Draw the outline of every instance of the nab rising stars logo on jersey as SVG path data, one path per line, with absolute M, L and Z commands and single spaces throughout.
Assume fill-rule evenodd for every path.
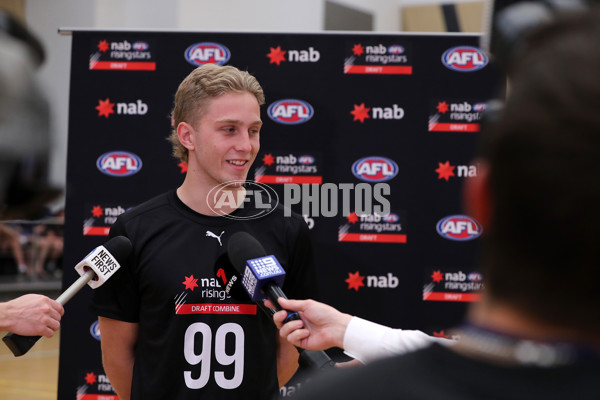
M 484 68 L 488 62 L 488 58 L 483 51 L 474 47 L 466 46 L 460 46 L 447 49 L 442 56 L 442 62 L 446 67 L 455 71 L 466 72 L 472 72 Z
M 313 117 L 314 113 L 314 109 L 308 102 L 295 99 L 285 99 L 274 102 L 270 105 L 267 112 L 269 117 L 274 121 L 282 124 L 291 125 L 305 123 Z
M 184 55 L 187 62 L 193 65 L 198 66 L 210 63 L 220 65 L 224 65 L 229 61 L 231 54 L 228 48 L 218 43 L 206 42 L 198 43 L 192 45 L 187 48 Z
M 374 156 L 358 159 L 352 166 L 352 173 L 359 179 L 369 182 L 380 182 L 387 181 L 395 177 L 398 172 L 398 165 L 393 160 L 383 157 Z

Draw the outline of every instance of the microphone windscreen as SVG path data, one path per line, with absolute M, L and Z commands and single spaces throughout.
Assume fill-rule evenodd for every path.
M 116 236 L 108 241 L 103 245 L 106 249 L 119 263 L 125 260 L 130 254 L 132 250 L 132 245 L 130 241 L 127 237 L 123 236 Z
M 247 260 L 263 257 L 267 255 L 261 243 L 251 235 L 249 233 L 240 231 L 242 232 L 237 232 L 232 235 L 228 242 L 228 255 L 231 262 L 234 267 L 240 275 L 243 275 Z

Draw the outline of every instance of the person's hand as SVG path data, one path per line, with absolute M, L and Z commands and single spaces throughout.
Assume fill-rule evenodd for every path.
M 333 347 L 343 347 L 343 340 L 346 328 L 352 316 L 343 313 L 328 305 L 312 300 L 292 300 L 280 298 L 278 303 L 285 309 L 291 311 L 297 311 L 302 320 L 292 320 L 284 324 L 283 322 L 287 316 L 286 311 L 280 311 L 274 314 L 273 318 L 275 323 L 280 330 L 280 336 L 286 339 L 295 346 L 310 350 L 324 350 Z
M 37 294 L 27 294 L 5 303 L 0 303 L 0 329 L 24 336 L 42 336 L 51 337 L 60 326 L 60 320 L 64 312 L 63 306 L 59 303 L 45 296 Z

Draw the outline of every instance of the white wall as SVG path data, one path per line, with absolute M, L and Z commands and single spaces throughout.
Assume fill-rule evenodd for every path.
M 58 35 L 57 30 L 62 27 L 75 28 L 175 29 L 190 30 L 310 32 L 322 31 L 325 0 L 161 0 L 26 0 L 26 20 L 28 25 L 41 39 L 47 52 L 47 59 L 40 72 L 40 77 L 51 103 L 52 121 L 51 125 L 52 147 L 50 170 L 50 180 L 56 185 L 64 187 L 66 179 L 66 150 L 68 123 L 68 103 L 71 37 Z M 412 5 L 438 4 L 442 1 L 429 0 L 334 0 L 340 4 L 351 6 L 374 14 L 374 31 L 387 32 L 399 30 L 401 6 Z M 456 2 L 466 2 L 474 0 L 452 0 Z

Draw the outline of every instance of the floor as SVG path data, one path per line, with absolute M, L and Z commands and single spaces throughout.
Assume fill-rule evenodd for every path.
M 16 358 L 4 343 L 0 343 L 0 399 L 5 400 L 57 400 L 58 373 L 59 341 L 60 331 L 51 338 L 41 338 L 27 354 Z M 0 336 L 4 338 L 5 332 L 0 332 Z
M 57 400 L 60 330 L 51 338 L 42 337 L 24 356 L 15 357 L 5 344 L 0 341 L 0 400 Z M 0 301 L 6 301 L 27 293 L 40 293 L 55 299 L 60 293 L 61 283 L 59 278 L 47 280 L 35 280 L 25 279 L 21 276 L 4 276 L 0 277 Z M 4 337 L 6 332 L 0 331 L 0 338 Z

